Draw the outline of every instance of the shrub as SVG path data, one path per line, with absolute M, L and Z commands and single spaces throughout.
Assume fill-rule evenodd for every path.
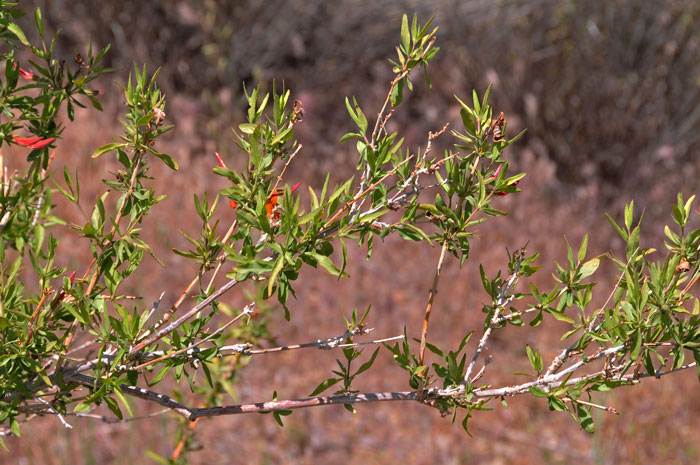
M 466 432 L 474 411 L 519 394 L 542 398 L 551 410 L 567 412 L 586 432 L 594 432 L 592 409 L 615 410 L 597 402 L 594 394 L 695 367 L 700 343 L 700 305 L 690 291 L 700 276 L 700 229 L 691 228 L 693 199 L 680 196 L 673 210 L 674 229 L 665 227 L 667 254 L 660 262 L 651 260 L 654 250 L 640 247 L 640 226 L 630 202 L 620 223 L 607 217 L 627 245 L 625 257 L 587 255 L 587 237 L 557 266 L 550 289 L 539 289 L 528 279 L 538 270 L 536 253 L 529 253 L 526 244 L 507 254 L 506 272 L 488 276 L 480 266 L 481 283 L 488 297 L 477 343 L 468 345 L 474 331 L 467 328 L 457 347 L 427 338 L 442 269 L 448 255 L 464 265 L 479 223 L 507 213 L 497 208 L 501 197 L 517 194 L 524 172 L 509 176 L 506 149 L 523 134 L 509 137 L 506 116 L 489 105 L 490 88 L 467 103 L 458 98 L 463 128 L 450 130 L 455 148 L 435 155 L 432 141 L 448 135 L 448 124 L 427 135 L 425 148 L 405 148 L 398 132 L 390 133 L 386 125 L 413 86 L 414 72 L 419 70 L 430 87 L 427 67 L 437 52 L 436 27 L 403 17 L 391 83 L 375 117 L 368 117 L 354 98 L 345 100 L 345 107 L 356 128 L 339 142 L 356 144 L 357 174 L 332 187 L 328 176 L 321 190 L 288 183 L 284 174 L 303 150 L 294 137 L 295 126 L 303 120 L 303 103 L 292 98 L 290 90 L 246 91 L 248 121 L 238 127 L 235 143 L 248 160 L 242 170 L 228 169 L 225 156 L 212 157 L 213 173 L 230 183 L 214 197 L 194 194 L 194 205 L 202 226 L 198 237 L 183 233 L 192 248 L 173 251 L 196 264 L 195 278 L 174 305 L 165 312 L 132 304 L 120 291 L 129 277 L 137 275 L 145 254 L 155 255 L 139 231 L 163 196 L 150 187 L 149 164 L 158 161 L 177 171 L 178 161 L 157 149 L 158 138 L 167 131 L 164 95 L 157 86 L 157 75 L 137 66 L 123 90 L 127 109 L 123 135 L 95 150 L 92 157 L 113 156 L 122 169 L 104 183 L 108 189 L 86 209 L 77 172 L 64 169 L 62 181 L 51 173 L 52 147 L 59 143 L 63 127 L 57 118 L 64 105 L 70 122 L 75 105 L 101 107 L 89 83 L 106 70 L 99 64 L 107 49 L 74 58 L 75 66 L 57 58 L 43 39 L 42 12 L 35 10 L 35 23 L 43 45 L 32 47 L 15 21 L 22 14 L 10 3 L 0 1 L 0 38 L 11 47 L 3 57 L 1 144 L 16 144 L 28 150 L 25 164 L 3 159 L 0 230 L 0 342 L 0 416 L 5 434 L 20 435 L 20 424 L 35 415 L 54 415 L 68 428 L 67 415 L 87 415 L 104 404 L 118 420 L 134 415 L 129 397 L 160 405 L 185 419 L 172 462 L 185 459 L 181 451 L 195 448 L 189 423 L 202 417 L 250 413 L 270 413 L 277 422 L 297 408 L 341 404 L 352 412 L 356 403 L 384 401 L 416 401 L 460 420 Z M 321 268 L 339 279 L 345 276 L 349 244 L 363 246 L 371 260 L 374 240 L 396 234 L 403 239 L 441 247 L 419 334 L 366 341 L 370 311 L 353 311 L 344 321 L 345 333 L 292 346 L 264 347 L 265 319 L 250 319 L 257 305 L 270 319 L 269 300 L 276 299 L 288 320 L 294 316 L 287 305 L 303 267 Z M 272 385 L 273 399 L 238 405 L 222 405 L 223 394 L 232 391 L 236 371 L 256 356 L 280 350 L 338 349 L 338 368 L 305 399 L 279 400 Z M 567 347 L 547 362 L 536 348 L 524 347 L 532 368 L 528 381 L 495 387 L 479 383 L 487 370 L 486 345 L 493 332 L 509 325 L 525 328 L 537 327 L 547 317 L 562 322 Z M 406 375 L 407 391 L 361 392 L 355 388 L 356 377 L 371 369 L 383 345 Z M 65 227 L 77 231 L 92 250 L 92 261 L 81 271 L 56 266 L 58 244 Z M 603 258 L 614 262 L 620 277 L 603 291 L 604 305 L 593 307 L 595 284 L 591 279 Z M 218 300 L 245 280 L 255 283 L 259 291 L 243 309 L 231 310 Z M 59 193 L 84 214 L 84 225 L 70 224 L 58 216 L 50 196 Z M 196 408 L 165 394 L 168 379 L 185 380 L 200 400 Z M 215 209 L 223 197 L 224 208 L 235 209 L 235 219 L 222 235 Z M 15 51 L 25 47 L 36 58 L 19 64 Z M 363 356 L 363 345 L 378 345 L 369 357 Z M 216 278 L 224 268 L 227 281 L 218 286 Z M 188 308 L 183 304 L 189 294 L 197 303 Z M 221 361 L 235 355 L 233 364 Z M 303 204 L 301 190 L 309 191 Z

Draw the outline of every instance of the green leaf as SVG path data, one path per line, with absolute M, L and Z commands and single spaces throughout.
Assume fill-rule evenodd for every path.
M 150 449 L 146 451 L 146 455 L 153 460 L 163 465 L 168 465 L 168 460 L 159 455 Z
M 443 351 L 441 350 L 437 347 L 431 344 L 426 342 L 426 347 L 432 352 L 445 359 L 446 357 Z
M 585 234 L 580 246 L 577 256 L 577 258 L 579 262 L 583 261 L 586 255 L 588 243 L 588 234 Z
M 352 120 L 359 126 L 359 120 L 357 115 L 353 109 L 350 102 L 348 97 L 347 96 L 345 100 L 346 108 Z
M 128 145 L 125 143 L 111 143 L 102 146 L 95 150 L 96 151 L 92 154 L 92 158 L 96 158 L 106 153 L 119 149 L 126 147 Z
M 313 252 L 307 252 L 303 255 L 311 258 L 316 262 L 332 275 L 342 277 L 350 277 L 346 273 L 342 272 L 335 266 L 329 257 Z
M 79 403 L 73 408 L 73 412 L 82 413 L 84 413 L 89 411 L 91 407 L 91 403 L 89 402 L 85 401 Z
M 394 86 L 392 90 L 390 99 L 392 107 L 396 107 L 402 103 L 403 97 L 403 88 L 405 84 L 404 79 L 402 79 Z
M 110 397 L 105 397 L 104 399 L 108 407 L 120 421 L 121 420 L 123 419 L 123 415 L 120 408 L 119 407 L 117 401 Z
M 369 223 L 385 214 L 390 210 L 388 209 L 382 209 L 377 211 L 370 214 L 362 215 L 361 214 L 359 221 L 357 222 L 361 224 L 368 223 Z
M 543 361 L 540 354 L 539 355 L 539 350 L 533 352 L 529 345 L 526 345 L 526 349 L 527 355 L 532 366 L 538 374 L 542 371 L 543 367 Z
M 636 360 L 639 356 L 641 350 L 642 342 L 642 335 L 640 329 L 634 332 L 632 339 L 632 345 L 630 351 L 630 358 L 632 361 Z
M 608 220 L 610 223 L 622 238 L 625 241 L 629 240 L 628 239 L 628 234 L 619 226 L 617 224 L 612 218 L 611 216 L 606 213 L 605 215 Z
M 633 220 L 634 202 L 632 201 L 627 205 L 625 206 L 624 219 L 627 230 L 630 230 Z
M 594 424 L 592 416 L 592 408 L 579 403 L 576 403 L 576 418 L 582 429 L 588 433 L 593 434 L 594 432 Z
M 40 8 L 37 7 L 35 10 L 34 15 L 35 22 L 39 35 L 43 37 L 43 27 L 42 16 Z
M 352 119 L 357 125 L 360 130 L 360 134 L 363 134 L 366 130 L 368 126 L 368 122 L 365 116 L 353 97 L 353 103 L 352 107 L 348 98 L 346 97 L 345 101 L 347 110 Z M 354 105 L 354 110 L 352 109 Z
M 681 240 L 679 236 L 675 233 L 666 225 L 664 229 L 664 231 L 665 235 L 669 238 L 674 246 L 680 246 L 681 242 Z
M 280 255 L 277 259 L 269 277 L 268 288 L 268 295 L 272 295 L 272 290 L 276 282 L 278 274 L 282 269 L 284 265 L 285 261 L 284 256 Z
M 358 139 L 362 138 L 362 134 L 354 133 L 347 133 L 341 138 L 339 142 L 342 143 L 348 140 L 353 139 Z
M 255 130 L 257 126 L 257 124 L 245 123 L 239 125 L 239 127 L 240 131 L 246 134 L 251 135 Z
M 10 23 L 6 25 L 6 29 L 7 29 L 13 33 L 18 38 L 21 43 L 27 46 L 31 46 L 27 39 L 25 35 L 21 29 L 16 23 L 12 22 L 10 22 Z
M 310 395 L 311 396 L 315 396 L 319 394 L 335 384 L 342 380 L 342 378 L 330 378 L 323 381 L 314 389 Z
M 574 320 L 569 317 L 562 312 L 564 311 L 557 311 L 556 309 L 552 309 L 547 311 L 557 320 L 572 324 L 574 323 Z
M 589 389 L 593 391 L 606 392 L 619 387 L 633 384 L 633 381 L 617 380 L 606 380 L 593 384 Z
M 694 195 L 692 195 L 686 202 L 684 205 L 685 218 L 687 219 L 690 214 L 690 210 L 693 202 L 696 196 Z
M 548 399 L 549 406 L 550 410 L 555 411 L 567 411 L 566 405 L 563 401 L 563 400 L 557 397 L 550 396 Z
M 355 374 L 355 376 L 360 374 L 367 370 L 371 367 L 375 360 L 379 352 L 379 348 L 377 348 L 372 355 L 370 359 L 366 362 L 362 364 Z
M 157 151 L 149 147 L 148 150 L 154 155 L 161 160 L 171 169 L 175 171 L 179 169 L 179 166 L 175 159 L 168 155 Z
M 10 421 L 10 429 L 15 436 L 20 437 L 20 425 L 19 421 L 16 420 L 16 418 L 12 417 Z
M 600 262 L 599 258 L 593 258 L 582 265 L 579 272 L 581 280 L 593 274 L 598 269 Z
M 407 52 L 410 50 L 410 33 L 408 23 L 407 15 L 405 13 L 402 18 L 401 29 L 401 41 L 404 51 Z

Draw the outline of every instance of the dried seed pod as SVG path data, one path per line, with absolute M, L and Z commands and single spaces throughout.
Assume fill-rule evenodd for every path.
M 690 265 L 687 259 L 683 258 L 682 258 L 680 262 L 676 267 L 675 269 L 677 273 L 684 273 L 690 270 Z

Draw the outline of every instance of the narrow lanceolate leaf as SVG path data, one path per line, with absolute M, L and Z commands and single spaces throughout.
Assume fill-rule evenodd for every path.
M 330 378 L 321 382 L 314 390 L 310 395 L 310 396 L 314 396 L 324 391 L 341 380 L 341 378 Z
M 361 366 L 355 374 L 356 375 L 360 374 L 367 370 L 371 367 L 374 362 L 379 351 L 378 347 L 374 352 L 369 360 L 363 364 Z
M 150 147 L 148 147 L 149 152 L 150 152 L 155 156 L 164 162 L 170 169 L 174 170 L 178 170 L 179 166 L 176 160 L 170 156 L 166 154 L 157 151 Z
M 408 23 L 407 15 L 405 13 L 402 18 L 401 31 L 401 41 L 404 52 L 408 52 L 410 49 L 410 33 Z
M 5 27 L 16 36 L 22 44 L 28 46 L 30 45 L 25 35 L 18 25 L 12 22 L 8 23 Z
M 127 143 L 111 143 L 102 146 L 95 150 L 96 151 L 92 154 L 92 158 L 96 158 L 106 153 L 122 148 L 126 147 Z
M 348 275 L 337 268 L 333 263 L 329 257 L 317 253 L 311 252 L 307 252 L 303 255 L 310 257 L 314 260 L 327 271 L 331 274 L 335 276 L 342 277 L 348 277 Z
M 588 234 L 585 234 L 580 246 L 577 256 L 578 261 L 580 262 L 585 258 L 587 250 L 588 242 Z
M 268 285 L 268 295 L 271 295 L 279 273 L 282 270 L 285 260 L 283 255 L 280 255 L 275 263 L 270 275 Z

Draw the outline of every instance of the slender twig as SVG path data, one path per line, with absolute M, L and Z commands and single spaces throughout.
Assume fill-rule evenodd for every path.
M 255 303 L 250 303 L 245 307 L 241 313 L 222 326 L 218 328 L 209 335 L 185 348 L 169 353 L 149 361 L 143 363 L 133 368 L 133 370 L 138 370 L 145 367 L 167 359 L 173 358 L 179 355 L 190 351 L 201 344 L 210 340 L 218 335 L 241 318 L 244 316 L 252 314 Z
M 466 389 L 465 385 L 443 388 L 432 388 L 426 391 L 385 392 L 313 397 L 301 399 L 266 402 L 205 408 L 189 408 L 160 393 L 123 384 L 119 386 L 124 394 L 159 404 L 191 420 L 203 417 L 249 413 L 258 413 L 337 404 L 348 404 L 385 401 L 420 401 L 431 406 L 430 399 L 464 396 Z M 600 379 L 615 379 L 633 384 L 639 383 L 642 378 L 663 376 L 694 367 L 696 363 L 691 363 L 650 376 L 649 373 L 631 374 L 614 378 L 609 378 L 611 370 L 602 370 L 576 378 L 567 378 L 563 384 L 561 379 L 567 374 L 569 370 L 518 385 L 496 388 L 483 388 L 470 391 L 472 398 L 481 399 L 520 395 L 527 393 L 535 386 L 548 390 Z M 64 380 L 81 384 L 92 388 L 99 387 L 103 384 L 93 377 L 74 372 L 64 374 Z M 589 357 L 586 363 L 581 362 L 570 369 L 575 369 L 591 361 L 623 350 L 625 346 L 616 346 Z M 624 371 L 624 365 L 618 365 L 614 371 Z M 2 400 L 14 398 L 6 393 Z
M 151 309 L 148 313 L 144 321 L 148 321 L 157 310 L 165 294 L 165 291 L 162 291 L 160 295 L 156 301 L 154 301 Z
M 587 328 L 588 333 L 589 332 L 593 331 L 598 325 L 602 323 L 602 319 L 599 323 L 600 317 L 612 299 L 622 280 L 625 275 L 624 270 L 619 276 L 617 281 L 602 307 L 599 309 Z M 545 376 L 555 373 L 567 359 L 570 353 L 580 343 L 576 342 L 566 348 L 556 357 L 555 357 L 545 373 Z M 636 252 L 631 255 L 627 263 L 629 265 L 631 258 L 635 256 Z M 564 292 L 565 288 L 561 290 Z
M 437 293 L 437 288 L 443 263 L 449 244 L 449 240 L 445 237 L 443 244 L 437 266 L 432 285 L 429 291 L 428 303 L 425 312 L 421 335 L 421 340 L 419 356 L 420 365 L 424 365 L 424 355 L 427 342 L 427 336 L 429 320 L 435 296 Z
M 125 193 L 125 197 L 112 224 L 112 229 L 105 237 L 109 236 L 111 238 L 117 231 L 118 225 L 121 220 L 129 198 L 133 193 L 142 159 L 142 152 L 137 152 L 134 159 L 132 176 L 131 176 L 128 189 Z M 63 344 L 65 350 L 69 349 L 75 334 L 79 320 L 75 319 L 67 331 Z M 96 284 L 100 272 L 97 268 L 93 273 L 86 289 L 84 295 L 90 295 Z M 56 369 L 60 370 L 63 362 L 59 359 L 57 363 Z M 96 256 L 91 263 L 88 269 L 89 270 L 96 261 Z M 108 242 L 111 244 L 111 240 Z
M 344 343 L 339 343 L 349 337 L 370 333 L 373 329 L 371 327 L 360 332 L 356 330 L 348 332 L 342 335 L 307 343 L 259 349 L 252 349 L 252 345 L 248 343 L 242 343 L 222 346 L 217 349 L 216 357 L 223 357 L 237 354 L 256 355 L 308 348 L 317 348 L 323 350 L 329 350 L 335 348 L 353 347 L 383 343 L 401 339 L 405 336 L 397 336 L 362 342 Z M 152 363 L 183 354 L 189 357 L 193 357 L 201 351 L 197 346 L 206 341 L 202 340 L 184 349 L 170 354 L 163 351 L 156 351 L 139 353 L 139 360 L 146 360 L 150 362 L 135 367 L 122 365 L 115 367 L 115 371 L 137 370 Z M 99 363 L 110 364 L 114 360 L 114 355 L 103 355 L 101 359 L 94 359 L 72 368 L 74 371 L 83 373 L 90 370 Z
M 164 324 L 176 313 L 182 303 L 201 277 L 200 275 L 196 275 L 190 282 L 186 288 L 181 294 L 178 299 L 171 307 L 151 329 L 146 331 L 135 340 L 140 341 L 159 329 Z M 210 292 L 214 281 L 225 260 L 226 256 L 225 252 L 221 252 L 219 256 L 216 259 L 217 265 L 214 272 L 211 277 L 208 285 L 206 288 L 206 292 Z M 235 218 L 231 225 L 222 239 L 221 242 L 225 244 L 229 240 L 239 222 Z
M 337 342 L 353 335 L 348 333 L 349 334 L 330 339 L 307 343 L 269 348 L 249 350 L 245 353 L 252 355 L 301 349 L 306 348 L 317 348 L 323 350 L 328 350 L 334 348 L 356 347 L 358 346 L 376 344 L 402 339 L 405 336 L 397 336 L 381 339 L 369 341 L 338 344 Z M 222 347 L 220 352 L 224 351 L 226 347 Z
M 40 310 L 47 298 L 54 291 L 49 287 L 42 290 L 42 296 L 37 304 L 33 313 L 30 319 L 28 332 L 27 343 L 28 344 L 30 343 L 32 338 L 33 334 L 34 325 L 38 316 Z
M 51 411 L 57 416 L 63 425 L 65 427 L 68 429 L 72 429 L 72 425 L 71 425 L 66 421 L 61 413 L 56 410 L 52 404 L 45 400 L 40 397 L 35 397 L 39 402 L 45 405 Z
M 517 317 L 520 317 L 524 315 L 532 312 L 541 311 L 541 308 L 534 307 L 530 307 L 521 311 L 514 312 L 506 315 L 500 315 L 495 322 L 495 326 L 505 321 L 508 321 Z
M 272 193 L 276 192 L 277 189 L 288 167 L 294 158 L 304 145 L 299 144 L 294 152 L 291 153 L 279 175 L 276 180 L 275 184 L 270 192 Z
M 332 217 L 325 223 L 323 230 L 319 233 L 319 237 L 324 237 L 329 233 L 326 231 L 331 231 L 331 225 L 346 211 L 354 204 L 368 194 L 380 184 L 388 177 L 392 175 L 400 168 L 415 156 L 411 155 L 404 160 L 374 183 L 363 191 L 359 192 L 349 201 Z
M 157 392 L 125 384 L 119 386 L 122 391 L 125 394 L 145 400 L 156 403 L 173 411 L 187 418 L 190 418 L 192 410 L 177 402 L 168 396 Z M 91 387 L 101 387 L 103 383 L 95 378 L 87 375 L 76 373 L 63 376 L 65 380 Z
M 41 190 L 38 202 L 35 209 L 32 221 L 30 228 L 33 229 L 38 222 L 40 216 L 41 210 L 45 202 L 44 187 L 43 181 L 46 179 L 48 170 L 55 156 L 55 150 L 50 154 L 46 168 L 41 168 L 40 175 L 40 179 L 42 183 Z
M 130 349 L 129 356 L 132 356 L 147 346 L 150 345 L 159 340 L 179 327 L 198 312 L 209 305 L 213 301 L 217 299 L 234 287 L 239 282 L 235 279 L 231 279 L 231 280 L 215 291 L 203 301 L 185 313 L 178 319 L 172 323 L 156 332 L 146 339 Z
M 605 411 L 612 414 L 619 415 L 619 412 L 613 407 L 609 407 L 602 405 L 589 402 L 578 399 L 574 399 L 569 397 L 562 399 L 569 402 L 573 404 L 579 404 L 598 409 Z
M 377 116 L 374 128 L 371 135 L 372 149 L 376 149 L 375 145 L 379 132 L 380 127 L 384 127 L 392 113 L 391 111 L 385 119 L 383 115 L 391 99 L 391 96 L 396 85 L 403 79 L 410 74 L 411 70 L 407 68 L 405 63 L 400 75 L 399 73 L 391 82 L 390 88 L 388 92 L 382 107 Z M 418 61 L 422 60 L 432 48 L 436 40 L 434 36 L 426 46 L 422 54 L 418 59 Z
M 217 256 L 217 265 L 212 275 L 206 288 L 206 293 L 211 292 L 213 284 L 217 276 L 225 261 L 226 255 L 223 251 L 218 258 Z M 227 243 L 234 231 L 238 223 L 236 218 L 232 223 L 221 242 L 225 245 Z
M 101 415 L 89 413 L 73 412 L 68 412 L 64 415 L 69 416 L 82 417 L 87 418 L 96 419 L 106 423 L 125 423 L 147 419 L 162 415 L 172 411 L 169 409 L 163 409 L 156 412 L 149 414 L 126 418 L 121 419 L 112 417 L 108 417 L 105 415 Z
M 283 410 L 289 410 L 327 405 L 342 404 L 352 404 L 368 402 L 395 401 L 418 400 L 417 392 L 407 391 L 409 392 L 385 392 L 343 395 L 313 397 L 301 399 L 275 401 L 217 407 L 201 408 L 194 408 L 189 419 L 193 420 L 201 417 L 205 417 L 240 414 L 247 413 L 259 413 Z
M 417 162 L 414 169 L 407 179 L 403 183 L 391 199 L 387 201 L 387 205 L 392 206 L 398 205 L 405 201 L 406 197 L 418 194 L 422 189 L 417 186 L 418 181 L 420 175 L 435 171 L 440 166 L 458 155 L 456 152 L 435 162 L 429 167 L 424 166 L 423 162 L 430 151 L 432 147 L 432 141 L 440 135 L 444 133 L 449 124 L 448 122 L 439 132 L 429 132 L 428 137 L 428 141 L 426 149 L 423 154 L 422 160 Z M 416 184 L 415 188 L 408 192 L 404 192 L 407 187 Z M 435 187 L 449 181 L 445 180 L 441 183 L 434 184 L 425 188 Z
M 516 264 L 515 269 L 501 290 L 497 299 L 496 306 L 494 313 L 488 326 L 485 330 L 471 361 L 467 369 L 463 380 L 463 384 L 467 384 L 471 382 L 470 377 L 478 358 L 485 347 L 488 339 L 492 331 L 497 325 L 500 317 L 500 313 L 505 307 L 510 299 L 506 298 L 510 288 L 517 279 L 520 271 L 520 266 L 524 257 L 524 252 L 521 251 Z
M 681 292 L 678 298 L 678 301 L 681 302 L 685 296 L 685 295 L 690 289 L 698 280 L 700 277 L 700 268 L 699 268 L 695 270 L 695 276 L 692 278 Z
M 365 199 L 365 195 L 406 162 L 413 156 L 411 156 L 392 170 L 378 182 L 368 188 L 366 186 L 366 182 L 369 176 L 369 166 L 366 166 L 362 178 L 358 192 L 351 200 L 326 223 L 324 229 L 329 229 L 332 223 L 343 213 L 350 207 L 350 213 L 351 223 L 357 220 L 361 207 Z M 380 128 L 384 128 L 389 119 L 393 114 L 393 109 L 384 117 L 387 106 L 391 100 L 391 96 L 396 85 L 412 72 L 407 67 L 407 63 L 405 63 L 401 71 L 391 82 L 390 87 L 382 107 L 378 113 L 373 130 L 369 141 L 364 133 L 361 135 L 372 150 L 376 150 L 376 145 L 380 132 Z M 434 45 L 435 40 L 434 36 L 426 46 L 418 61 L 424 58 Z M 446 126 L 437 135 L 441 134 L 448 127 Z

